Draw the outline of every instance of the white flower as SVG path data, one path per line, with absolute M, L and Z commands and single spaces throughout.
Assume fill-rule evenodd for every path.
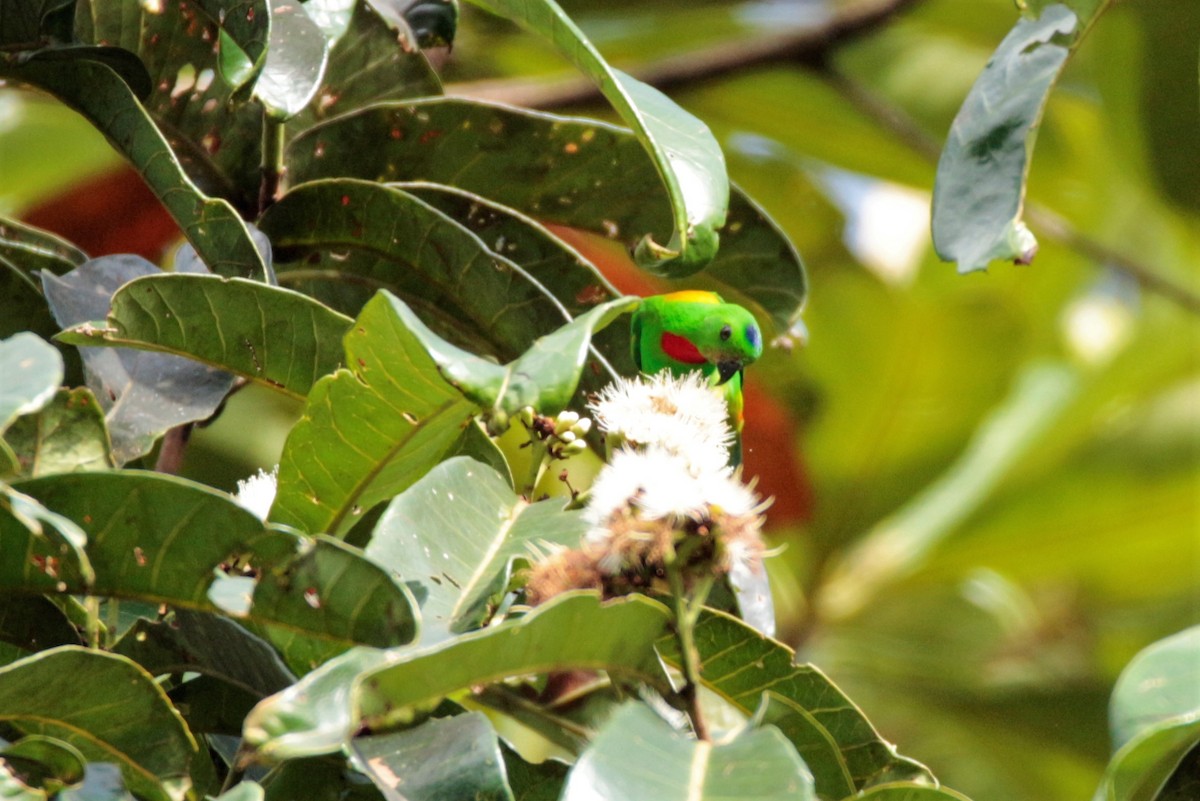
M 278 464 L 269 473 L 261 470 L 247 479 L 238 481 L 238 490 L 234 498 L 235 502 L 255 515 L 261 520 L 265 521 L 273 504 L 277 490 Z
M 637 446 L 654 447 L 682 456 L 693 474 L 699 475 L 721 469 L 728 464 L 733 435 L 727 422 L 728 413 L 723 393 L 709 386 L 699 373 L 691 373 L 681 379 L 663 372 L 654 375 L 628 379 L 620 379 L 606 387 L 589 407 L 595 416 L 598 424 L 609 436 Z
M 650 447 L 643 450 L 621 449 L 614 454 L 610 464 L 603 468 L 593 483 L 584 515 L 585 520 L 594 527 L 601 527 L 614 515 L 628 508 L 637 508 L 640 518 L 651 520 L 673 515 L 691 517 L 702 511 L 706 505 L 702 482 L 693 474 L 687 461 L 681 455 L 656 447 Z

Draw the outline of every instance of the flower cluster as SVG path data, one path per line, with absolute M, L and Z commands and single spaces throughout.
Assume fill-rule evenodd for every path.
M 554 418 L 538 415 L 532 407 L 526 407 L 520 411 L 519 417 L 532 437 L 535 437 L 546 445 L 552 458 L 563 459 L 586 450 L 586 438 L 593 422 L 572 411 L 563 411 Z
M 591 588 L 611 597 L 648 588 L 661 588 L 669 566 L 680 566 L 685 578 L 726 574 L 738 563 L 760 570 L 764 548 L 760 534 L 764 504 L 727 463 L 732 435 L 726 423 L 725 403 L 695 375 L 680 379 L 662 374 L 609 386 L 590 407 L 614 451 L 592 485 L 583 515 L 589 527 L 579 549 L 561 549 L 538 561 L 529 572 L 525 596 L 534 605 L 569 589 Z

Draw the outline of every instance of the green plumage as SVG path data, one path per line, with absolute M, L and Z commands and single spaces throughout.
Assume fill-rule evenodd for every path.
M 639 369 L 648 375 L 666 370 L 678 377 L 697 370 L 716 388 L 723 392 L 728 409 L 730 427 L 736 435 L 730 463 L 737 466 L 741 461 L 741 432 L 743 425 L 742 370 L 762 354 L 762 336 L 753 315 L 743 307 L 726 302 L 714 292 L 685 291 L 645 298 L 633 315 L 631 325 L 633 358 Z

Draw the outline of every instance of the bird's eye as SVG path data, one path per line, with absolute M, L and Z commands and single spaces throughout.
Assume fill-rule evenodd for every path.
M 720 338 L 723 342 L 729 340 L 732 334 L 732 330 L 730 325 L 726 324 L 721 328 L 720 333 Z

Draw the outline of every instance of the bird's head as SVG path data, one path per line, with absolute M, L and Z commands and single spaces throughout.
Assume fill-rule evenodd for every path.
M 690 316 L 675 329 L 663 335 L 662 346 L 666 354 L 679 361 L 692 364 L 708 363 L 716 367 L 719 384 L 723 384 L 761 356 L 763 348 L 761 332 L 752 314 L 746 309 L 735 304 L 719 303 L 703 309 L 701 313 Z

